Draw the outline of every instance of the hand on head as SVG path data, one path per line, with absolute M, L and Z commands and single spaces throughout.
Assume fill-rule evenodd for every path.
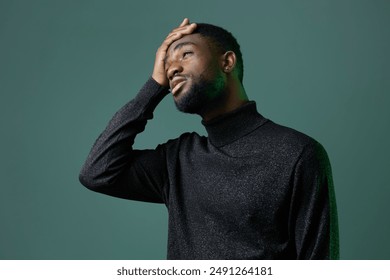
M 185 18 L 179 26 L 171 31 L 157 50 L 152 77 L 158 83 L 163 86 L 169 86 L 169 82 L 167 76 L 164 65 L 166 55 L 169 47 L 172 43 L 186 35 L 190 34 L 197 28 L 195 23 L 190 24 L 188 18 Z

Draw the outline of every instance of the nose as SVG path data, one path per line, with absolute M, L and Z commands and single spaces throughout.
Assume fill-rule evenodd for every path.
M 169 80 L 172 80 L 174 76 L 175 76 L 183 71 L 183 68 L 180 63 L 176 62 L 172 62 L 167 72 L 167 76 Z

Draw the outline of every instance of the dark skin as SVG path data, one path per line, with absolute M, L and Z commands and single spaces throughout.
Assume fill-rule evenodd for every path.
M 243 86 L 238 77 L 236 67 L 236 56 L 234 52 L 230 51 L 223 53 L 218 51 L 209 38 L 204 37 L 199 34 L 191 34 L 197 28 L 195 23 L 190 24 L 186 17 L 181 24 L 168 35 L 159 48 L 156 54 L 156 58 L 152 78 L 157 82 L 163 86 L 170 86 L 175 101 L 179 101 L 186 94 L 193 83 L 200 79 L 205 79 L 217 83 L 222 95 L 217 104 L 213 104 L 213 107 L 204 106 L 204 110 L 199 113 L 204 120 L 207 121 L 234 110 L 246 103 L 248 100 Z

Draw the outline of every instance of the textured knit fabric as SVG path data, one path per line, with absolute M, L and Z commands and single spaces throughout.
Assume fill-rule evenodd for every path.
M 132 148 L 136 135 L 144 130 L 147 120 L 152 119 L 154 109 L 168 92 L 168 88 L 161 86 L 150 78 L 135 98 L 119 110 L 96 141 L 81 171 L 79 178 L 82 184 L 94 191 L 121 198 L 165 204 L 169 212 L 168 259 L 321 259 L 338 258 L 338 232 L 335 200 L 329 160 L 323 147 L 313 139 L 297 131 L 274 123 L 257 112 L 255 101 L 251 101 L 234 111 L 207 122 L 203 122 L 209 137 L 201 136 L 196 133 L 184 133 L 178 138 L 149 150 L 136 150 Z

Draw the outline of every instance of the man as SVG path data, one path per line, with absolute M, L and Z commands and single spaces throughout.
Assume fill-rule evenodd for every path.
M 79 177 L 82 184 L 94 191 L 121 198 L 166 204 L 169 214 L 168 259 L 338 259 L 338 232 L 335 200 L 330 166 L 326 152 L 320 144 L 311 138 L 292 129 L 275 124 L 258 113 L 255 102 L 248 100 L 242 83 L 243 73 L 243 64 L 239 45 L 232 35 L 222 28 L 206 24 L 190 24 L 188 18 L 170 33 L 157 51 L 152 77 L 148 80 L 137 96 L 118 111 L 95 143 L 82 169 Z M 132 148 L 136 135 L 144 130 L 147 120 L 152 119 L 154 110 L 170 89 L 178 109 L 184 112 L 200 114 L 209 137 L 200 136 L 196 133 L 186 133 L 151 150 L 136 150 Z

